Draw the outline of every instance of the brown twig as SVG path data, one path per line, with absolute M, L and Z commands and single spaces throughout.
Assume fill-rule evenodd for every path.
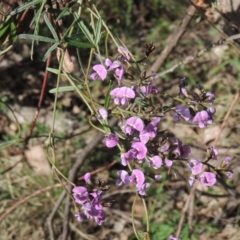
M 217 41 L 219 42 L 213 43 L 209 46 L 203 49 L 195 55 L 188 56 L 183 60 L 179 62 L 170 68 L 158 74 L 156 74 L 154 75 L 154 79 L 158 78 L 170 72 L 173 72 L 174 70 L 182 65 L 184 65 L 192 62 L 198 58 L 211 49 L 218 46 L 228 43 L 230 43 L 235 40 L 240 38 L 240 34 L 236 34 L 236 35 L 231 36 L 227 38 Z
M 177 44 L 181 37 L 184 33 L 186 31 L 187 27 L 196 11 L 196 7 L 191 4 L 188 8 L 185 16 L 178 26 L 176 28 L 172 35 L 168 38 L 169 40 L 169 41 L 164 49 L 161 53 L 160 55 L 148 71 L 147 70 L 148 75 L 149 75 L 158 71 L 165 61 L 171 52 Z
M 214 141 L 213 146 L 216 146 L 217 144 L 223 129 L 224 129 L 225 126 L 228 118 L 229 118 L 230 114 L 232 111 L 237 102 L 237 101 L 239 98 L 239 89 L 236 93 L 234 98 L 231 104 L 227 113 L 224 118 L 223 123 L 222 123 L 218 133 Z
M 0 223 L 13 211 L 18 207 L 32 198 L 42 193 L 57 187 L 61 187 L 61 185 L 59 183 L 51 186 L 48 186 L 44 188 L 38 190 L 17 202 L 6 211 L 0 216 Z
M 37 107 L 33 121 L 32 121 L 30 129 L 28 134 L 26 138 L 25 138 L 23 150 L 25 149 L 28 143 L 28 142 L 32 135 L 34 128 L 36 124 L 37 119 L 39 115 L 40 109 L 41 109 L 44 98 L 45 92 L 46 92 L 46 88 L 48 81 L 49 72 L 47 70 L 50 64 L 52 56 L 51 52 L 50 55 L 48 57 L 46 64 L 45 72 L 43 81 L 40 95 Z

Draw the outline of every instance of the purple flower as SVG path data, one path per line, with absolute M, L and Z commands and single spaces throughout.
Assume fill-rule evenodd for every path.
M 229 171 L 226 172 L 227 178 L 232 178 L 233 176 L 233 172 Z
M 216 175 L 214 173 L 210 172 L 203 172 L 199 178 L 200 181 L 202 185 L 209 186 L 213 186 L 216 182 Z
M 154 176 L 155 180 L 161 180 L 162 179 L 162 175 L 158 174 Z
M 76 187 L 75 186 L 72 190 L 73 192 L 73 196 L 75 200 L 76 203 L 81 204 L 85 203 L 88 200 L 89 194 L 87 190 L 87 188 L 80 186 Z
M 161 158 L 158 156 L 152 156 L 154 157 L 149 157 L 148 159 L 148 163 L 149 167 L 151 167 L 155 169 L 157 169 L 161 167 L 162 165 L 162 158 Z
M 153 83 L 150 83 L 150 84 L 142 86 L 143 87 L 140 87 L 141 92 L 145 94 L 145 96 L 149 96 L 150 94 L 154 94 L 158 93 L 158 91 L 156 87 L 151 84 Z
M 207 92 L 209 93 L 206 93 L 207 98 L 206 101 L 207 102 L 210 104 L 213 104 L 215 99 L 214 93 L 213 95 L 211 92 Z
M 189 185 L 192 186 L 194 185 L 192 184 L 194 184 L 196 180 L 195 176 L 190 176 L 189 179 Z
M 169 240 L 180 240 L 182 239 L 178 238 L 174 235 L 170 235 L 169 238 Z
M 106 218 L 106 213 L 102 210 L 101 209 L 98 213 L 98 214 L 95 218 L 95 220 L 98 225 L 102 225 L 103 221 L 104 222 Z
M 132 183 L 136 183 L 136 187 L 137 189 L 141 188 L 141 187 L 143 184 L 145 180 L 145 178 L 144 174 L 141 170 L 137 169 L 133 169 L 132 171 L 132 175 L 130 177 L 130 182 Z
M 147 153 L 147 147 L 141 142 L 137 142 L 133 143 L 131 147 L 133 147 L 131 148 L 137 150 L 137 153 L 136 158 L 140 160 L 144 159 L 146 157 Z
M 107 75 L 107 70 L 104 65 L 100 64 L 97 64 L 93 66 L 93 71 L 94 69 L 95 73 L 91 74 L 91 78 L 94 80 L 96 80 L 100 78 L 102 81 L 106 79 Z
M 193 123 L 198 123 L 198 124 L 200 128 L 204 128 L 208 125 L 213 123 L 213 119 L 212 116 L 215 112 L 215 109 L 213 108 L 209 108 L 209 109 L 198 112 L 193 119 Z
M 168 167 L 171 167 L 173 163 L 173 161 L 171 160 L 166 159 L 165 161 L 164 159 L 164 165 Z
M 98 119 L 100 120 L 104 119 L 102 120 L 107 120 L 108 116 L 108 113 L 106 109 L 105 108 L 101 108 L 97 111 L 99 112 L 99 116 Z
M 229 163 L 232 159 L 231 157 L 226 157 L 224 160 L 225 163 Z
M 134 132 L 134 130 L 136 130 L 140 132 L 142 131 L 144 127 L 144 123 L 142 119 L 137 117 L 130 117 L 130 118 L 126 120 L 126 125 L 122 127 L 123 132 L 126 134 L 132 135 Z
M 190 155 L 191 151 L 190 146 L 188 145 L 182 145 L 182 142 L 181 141 L 177 139 L 173 139 L 172 142 L 172 143 L 175 148 L 173 151 L 173 153 L 175 153 L 178 157 L 182 158 L 186 158 Z
M 188 97 L 188 93 L 186 88 L 181 88 L 181 92 L 184 96 Z
M 115 74 L 117 77 L 120 83 L 121 82 L 124 80 L 124 74 L 126 70 L 124 66 L 122 64 L 122 66 L 118 68 L 115 70 Z
M 78 221 L 82 222 L 84 218 L 84 214 L 79 212 L 80 213 L 76 213 L 75 216 L 76 217 Z
M 113 62 L 109 59 L 108 58 L 107 62 L 104 63 L 109 67 L 108 69 L 109 71 L 119 68 L 121 66 L 121 62 L 118 60 L 117 60 Z
M 119 139 L 118 135 L 117 135 L 113 133 L 107 133 L 109 134 L 105 136 L 106 144 L 106 145 L 108 148 L 112 148 L 116 146 L 118 144 L 119 140 Z
M 84 181 L 85 179 L 86 184 L 91 184 L 91 182 L 90 177 L 91 177 L 90 173 L 86 173 L 84 176 Z
M 127 87 L 119 87 L 121 88 L 117 88 L 113 89 L 110 93 L 110 96 L 114 98 L 114 103 L 117 105 L 121 104 L 122 105 L 126 104 L 130 99 L 134 99 L 135 97 L 135 93 L 131 88 Z
M 157 132 L 157 124 L 160 122 L 161 118 L 159 117 L 155 117 L 152 122 L 151 122 L 145 127 L 143 131 L 141 131 L 139 136 L 142 143 L 143 142 L 145 145 L 149 140 L 150 138 L 154 138 L 156 136 Z
M 142 187 L 137 188 L 137 190 L 139 194 L 139 195 L 144 196 L 146 195 L 146 189 L 147 189 L 152 185 L 149 183 L 145 183 L 140 186 Z
M 118 47 L 118 52 L 124 56 L 126 61 L 130 61 L 131 59 L 131 57 L 129 51 L 125 48 L 121 46 Z
M 174 116 L 174 120 L 176 121 L 180 121 L 181 117 L 182 118 L 186 121 L 189 121 L 191 118 L 192 120 L 192 118 L 189 108 L 183 105 L 177 105 L 175 108 L 176 114 Z
M 120 179 L 117 180 L 116 184 L 117 186 L 121 186 L 123 184 L 127 186 L 129 185 L 130 181 L 130 177 L 127 171 L 123 170 L 118 171 L 117 173 L 120 178 Z
M 207 155 L 209 158 L 210 159 L 217 160 L 218 152 L 219 151 L 215 148 L 211 146 L 207 149 Z
M 187 164 L 190 168 L 192 172 L 193 175 L 197 175 L 197 174 L 201 173 L 203 166 L 203 164 L 199 161 L 195 159 L 191 159 L 189 163 Z
M 121 164 L 124 166 L 126 166 L 128 162 L 129 162 L 135 158 L 138 152 L 136 151 L 138 150 L 132 149 L 128 150 L 130 151 L 121 154 Z

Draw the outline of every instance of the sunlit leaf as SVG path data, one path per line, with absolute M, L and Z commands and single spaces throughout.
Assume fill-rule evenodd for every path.
M 28 2 L 27 2 L 24 4 L 14 9 L 10 14 L 10 15 L 14 15 L 23 11 L 28 8 L 38 4 L 39 3 L 43 2 L 44 1 L 42 0 L 32 0 Z M 45 3 L 47 1 L 45 0 L 44 0 Z
M 56 43 L 56 40 L 55 40 L 51 38 L 46 37 L 32 34 L 21 34 L 17 36 L 20 38 L 29 40 L 40 41 L 52 43 Z
M 44 19 L 46 23 L 54 38 L 58 43 L 59 40 L 58 36 L 54 28 L 49 20 L 47 16 L 47 13 L 44 14 Z
M 99 42 L 101 37 L 101 30 L 102 24 L 102 20 L 99 18 L 96 25 L 96 32 L 95 41 L 95 45 L 98 45 Z

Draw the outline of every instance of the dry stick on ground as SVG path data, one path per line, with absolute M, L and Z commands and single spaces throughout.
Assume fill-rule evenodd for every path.
M 191 191 L 186 202 L 182 211 L 182 213 L 181 217 L 179 221 L 178 228 L 176 233 L 176 237 L 179 237 L 182 229 L 183 224 L 185 219 L 185 215 L 189 207 L 191 200 L 193 197 L 195 193 L 196 188 L 199 183 L 200 182 L 196 182 L 191 190 Z M 237 101 L 239 98 L 239 89 L 236 94 L 226 115 L 221 126 L 218 134 L 216 138 L 215 139 L 213 146 L 217 146 L 216 145 L 219 139 L 219 137 L 224 127 L 226 122 L 229 117 L 231 112 L 232 112 L 233 108 L 237 102 Z
M 188 64 L 188 63 L 192 62 L 201 56 L 206 52 L 215 47 L 228 43 L 230 43 L 235 40 L 240 38 L 240 34 L 236 34 L 236 35 L 231 36 L 227 38 L 219 40 L 218 42 L 213 43 L 209 46 L 205 48 L 200 51 L 194 56 L 189 56 L 187 57 L 183 60 L 179 62 L 170 68 L 160 73 L 153 76 L 154 78 L 155 79 L 167 74 L 167 73 L 172 72 L 177 68 L 182 65 Z
M 160 55 L 150 69 L 147 71 L 148 75 L 151 75 L 153 73 L 157 72 L 163 64 L 171 52 L 177 44 L 181 37 L 184 33 L 186 31 L 187 27 L 196 11 L 196 10 L 195 6 L 191 5 L 188 8 L 185 16 L 181 22 L 177 27 L 174 32 L 169 38 L 170 40 L 167 44 L 163 51 L 162 51 Z

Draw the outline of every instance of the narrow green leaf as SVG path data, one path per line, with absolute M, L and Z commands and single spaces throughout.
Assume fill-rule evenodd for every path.
M 92 35 L 86 26 L 83 21 L 79 21 L 79 17 L 77 13 L 76 12 L 72 13 L 74 14 L 75 19 L 77 22 L 79 27 L 82 31 L 86 37 L 89 41 L 91 43 L 94 45 L 94 41 Z
M 60 13 L 56 19 L 56 21 L 59 21 L 61 18 L 70 14 L 69 9 L 68 7 L 67 7 L 63 9 Z
M 107 109 L 108 109 L 110 101 L 110 92 L 113 88 L 112 82 L 110 82 L 109 88 L 106 95 L 104 104 L 104 108 Z
M 11 35 L 13 42 L 16 42 L 17 41 L 16 28 L 16 24 L 15 26 L 14 22 L 11 22 L 10 26 L 11 30 Z
M 101 37 L 101 30 L 102 24 L 102 20 L 99 18 L 96 25 L 96 32 L 95 41 L 95 45 L 98 45 L 99 42 Z
M 0 149 L 3 149 L 16 143 L 18 141 L 14 140 L 9 140 L 11 141 L 5 141 L 7 142 L 0 143 Z
M 31 1 L 30 1 L 14 9 L 10 14 L 10 15 L 14 15 L 23 11 L 28 8 L 38 4 L 39 3 L 43 2 L 41 1 L 43 0 L 33 0 Z M 45 0 L 44 0 L 45 2 L 47 1 Z
M 0 38 L 3 36 L 10 27 L 11 22 L 6 23 L 8 24 L 5 23 L 0 25 Z
M 57 34 L 54 28 L 49 20 L 47 16 L 47 13 L 44 13 L 44 19 L 46 23 L 54 38 L 58 43 L 59 41 L 59 39 Z
M 30 28 L 33 28 L 33 24 L 34 25 L 38 26 L 37 22 L 39 21 L 40 16 L 42 12 L 42 8 L 38 8 L 40 9 L 34 9 L 34 15 L 29 25 Z
M 59 70 L 58 69 L 50 68 L 48 66 L 47 70 L 52 73 L 57 74 L 59 74 Z M 65 76 L 63 74 L 60 75 Z
M 90 48 L 94 47 L 94 45 L 90 43 L 86 42 L 80 42 L 79 40 L 75 40 L 67 38 L 64 39 L 66 42 L 67 43 L 72 46 L 74 46 L 78 48 Z
M 32 40 L 36 41 L 40 41 L 52 43 L 56 43 L 56 40 L 55 40 L 51 38 L 46 37 L 32 34 L 21 34 L 17 36 L 19 37 L 19 38 Z
M 57 88 L 59 89 L 55 88 L 50 90 L 49 93 L 56 93 L 57 91 L 60 92 L 64 92 L 75 91 L 75 87 L 71 86 L 64 86 L 62 87 Z M 82 85 L 78 85 L 76 86 L 80 89 L 82 89 Z
M 48 57 L 50 53 L 58 47 L 59 43 L 56 43 L 54 44 L 48 49 L 43 58 L 44 63 L 45 61 Z

